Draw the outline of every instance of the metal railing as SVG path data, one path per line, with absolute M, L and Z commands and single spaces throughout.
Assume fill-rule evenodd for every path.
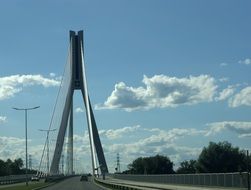
M 247 188 L 248 186 L 248 179 L 250 182 L 250 174 L 249 176 L 247 172 L 242 172 L 244 173 L 211 173 L 189 174 L 178 174 L 156 175 L 144 175 L 122 174 L 114 174 L 113 177 L 117 179 L 136 181 L 145 182 L 156 183 L 173 184 L 186 185 L 199 186 L 226 187 Z
M 0 177 L 0 185 L 9 184 L 23 182 L 27 181 L 26 180 L 26 175 L 10 175 L 8 176 L 4 176 Z M 34 174 L 28 174 L 28 178 L 30 179 Z

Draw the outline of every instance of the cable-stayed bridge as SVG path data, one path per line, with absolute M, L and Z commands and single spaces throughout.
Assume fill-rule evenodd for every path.
M 68 56 L 57 97 L 49 127 L 43 152 L 39 168 L 40 171 L 49 175 L 56 175 L 63 173 L 70 175 L 74 174 L 73 167 L 74 160 L 73 143 L 73 130 L 74 126 L 73 117 L 73 99 L 75 91 L 80 91 L 82 95 L 83 101 L 85 108 L 88 127 L 89 138 L 91 153 L 92 173 L 96 175 L 99 169 L 102 174 L 108 173 L 108 169 L 105 158 L 96 123 L 90 99 L 88 91 L 88 86 L 86 76 L 84 57 L 83 31 L 73 32 L 75 31 L 70 31 L 70 41 L 69 45 Z M 52 146 L 49 141 L 50 131 L 57 128 L 57 136 Z M 53 152 L 52 159 L 49 158 L 49 153 L 51 149 Z M 64 163 L 66 163 L 66 171 L 64 168 Z M 62 153 L 66 150 L 66 156 Z M 60 170 L 60 164 L 63 166 Z M 42 170 L 47 168 L 45 172 Z M 50 150 L 48 149 L 50 144 Z M 47 165 L 46 167 L 42 166 Z
M 72 189 L 73 185 L 75 189 L 103 189 L 99 185 L 114 189 L 135 189 L 139 190 L 156 189 L 199 190 L 203 189 L 207 190 L 219 187 L 223 190 L 234 189 L 239 190 L 250 189 L 250 172 L 222 173 L 182 174 L 145 175 L 121 175 L 117 174 L 109 176 L 108 180 L 104 180 L 96 177 L 98 173 L 104 174 L 108 174 L 108 169 L 97 127 L 92 107 L 88 91 L 88 86 L 85 67 L 84 54 L 83 31 L 74 32 L 70 30 L 70 40 L 68 52 L 68 57 L 65 66 L 63 75 L 48 129 L 44 130 L 47 134 L 38 170 L 38 175 L 45 174 L 50 177 L 58 177 L 60 173 L 70 176 L 74 174 L 74 145 L 73 131 L 74 127 L 73 114 L 73 99 L 75 91 L 79 91 L 83 100 L 83 105 L 85 106 L 86 120 L 88 128 L 92 173 L 95 177 L 95 185 L 91 182 L 85 183 L 80 182 L 79 175 L 64 181 L 53 186 L 45 188 L 48 190 L 61 189 Z M 0 185 L 19 182 L 27 180 L 29 176 L 25 175 L 19 176 L 5 176 L 0 178 Z M 55 135 L 55 129 L 57 131 L 55 140 L 51 143 L 50 138 L 52 131 Z M 119 164 L 119 155 L 117 158 Z M 7 186 L 1 186 L 4 188 Z M 210 188 L 212 185 L 214 188 Z

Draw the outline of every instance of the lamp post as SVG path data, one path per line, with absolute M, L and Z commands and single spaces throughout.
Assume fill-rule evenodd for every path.
M 27 151 L 27 111 L 36 109 L 40 107 L 41 106 L 35 106 L 37 107 L 25 108 L 19 108 L 13 107 L 13 109 L 20 111 L 25 111 L 25 139 L 26 139 L 25 143 L 26 141 L 25 145 L 26 149 L 25 147 L 26 151 L 26 168 L 25 170 L 26 176 L 26 186 L 28 186 L 28 178 L 27 167 L 28 163 L 27 165 L 28 158 L 27 157 L 28 156 Z
M 57 129 L 51 129 L 47 130 L 43 129 L 39 129 L 39 131 L 42 131 L 47 132 L 46 144 L 47 148 L 47 175 L 49 175 L 49 134 L 51 131 L 55 131 Z

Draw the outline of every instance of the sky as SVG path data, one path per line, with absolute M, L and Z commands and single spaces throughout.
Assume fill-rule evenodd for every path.
M 245 150 L 250 150 L 251 134 L 251 74 L 251 14 L 250 10 L 251 2 L 247 0 L 236 1 L 234 0 L 210 1 L 192 0 L 188 1 L 162 0 L 59 0 L 25 0 L 1 0 L 0 5 L 0 153 L 0 159 L 25 157 L 24 112 L 14 110 L 13 107 L 27 107 L 40 106 L 40 108 L 28 112 L 28 150 L 32 157 L 33 167 L 37 167 L 40 159 L 46 134 L 38 129 L 48 129 L 67 58 L 69 43 L 69 31 L 84 30 L 84 53 L 89 93 L 110 173 L 115 171 L 117 153 L 119 153 L 122 171 L 127 169 L 127 165 L 140 156 L 152 156 L 159 154 L 170 157 L 176 169 L 183 160 L 197 159 L 202 149 L 210 142 L 227 141 Z M 90 171 L 91 165 L 87 125 L 84 106 L 80 92 L 76 91 L 74 97 L 74 163 L 76 172 Z M 50 141 L 55 142 L 58 126 L 53 126 L 57 131 L 51 133 Z M 50 155 L 54 154 L 52 149 Z

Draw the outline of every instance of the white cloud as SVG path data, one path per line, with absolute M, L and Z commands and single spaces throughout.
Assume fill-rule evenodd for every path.
M 207 75 L 201 75 L 196 77 L 192 76 L 185 78 L 181 78 L 171 77 L 163 75 L 156 75 L 150 78 L 144 75 L 143 82 L 144 86 L 135 88 L 133 87 L 128 87 L 125 83 L 121 82 L 115 85 L 115 88 L 111 94 L 104 103 L 103 105 L 96 105 L 96 109 L 115 109 L 117 108 L 124 109 L 127 111 L 131 111 L 139 109 L 149 109 L 158 107 L 159 108 L 176 107 L 182 105 L 191 105 L 200 103 L 205 102 L 211 102 L 216 92 L 217 86 L 215 83 L 215 79 Z
M 228 66 L 228 64 L 224 62 L 219 64 L 221 65 L 219 66 L 223 67 Z
M 232 95 L 234 94 L 235 88 L 233 86 L 229 86 L 225 89 L 224 89 L 220 92 L 218 97 L 215 97 L 216 102 L 217 101 L 221 101 L 224 100 L 228 98 Z
M 0 159 L 5 160 L 10 158 L 12 160 L 19 158 L 22 158 L 24 162 L 25 160 L 25 139 L 21 138 L 13 137 L 0 136 Z M 31 142 L 31 139 L 28 139 L 28 154 L 32 156 L 32 164 L 33 168 L 37 169 L 42 155 L 43 145 L 34 145 L 33 143 L 29 143 Z M 46 169 L 45 165 L 45 161 L 44 164 L 44 169 Z
M 202 146 L 198 148 L 178 145 L 177 142 L 179 139 L 190 136 L 200 136 L 205 134 L 205 131 L 201 130 L 176 128 L 167 130 L 163 130 L 158 128 L 149 129 L 143 128 L 139 128 L 136 135 L 141 133 L 137 140 L 127 140 L 130 136 L 129 134 L 124 134 L 119 143 L 112 143 L 108 145 L 105 145 L 105 151 L 108 156 L 115 155 L 119 152 L 122 157 L 124 162 L 129 163 L 138 157 L 143 156 L 152 156 L 157 154 L 166 155 L 176 164 L 186 159 L 196 159 L 200 152 L 201 152 Z M 136 133 L 134 131 L 130 133 Z M 144 131 L 148 133 L 146 135 Z
M 57 74 L 53 73 L 48 74 L 51 76 L 49 77 L 56 77 L 56 75 Z
M 241 60 L 237 62 L 241 64 L 250 65 L 251 63 L 251 59 L 249 58 L 244 59 L 246 60 Z
M 126 165 L 130 163 L 135 159 L 141 156 L 152 156 L 158 154 L 168 156 L 177 167 L 181 161 L 192 159 L 196 159 L 200 153 L 203 147 L 207 145 L 211 135 L 222 132 L 225 130 L 230 130 L 236 133 L 240 137 L 251 137 L 251 122 L 223 121 L 225 122 L 217 122 L 208 124 L 208 128 L 203 130 L 192 128 L 173 128 L 169 129 L 151 128 L 144 128 L 139 125 L 128 126 L 115 129 L 103 129 L 99 131 L 104 151 L 109 169 L 113 171 L 115 167 L 114 162 L 117 153 L 119 153 L 122 159 L 121 160 L 123 164 L 123 169 L 126 169 Z M 85 166 L 85 171 L 91 171 L 90 149 L 88 132 L 86 129 L 83 135 L 74 134 L 74 156 L 77 162 L 77 169 L 82 171 Z M 0 137 L 0 158 L 24 158 L 24 139 L 12 137 Z M 34 157 L 34 161 L 39 162 L 43 145 L 35 145 L 30 144 L 29 151 Z M 185 138 L 191 139 L 202 137 L 205 144 L 199 144 L 195 146 L 188 144 L 181 144 Z M 52 156 L 54 148 L 50 144 L 51 154 Z M 67 144 L 67 137 L 66 139 L 65 144 Z M 66 147 L 64 147 L 64 151 L 66 151 Z M 46 161 L 46 155 L 44 159 Z
M 246 137 L 251 136 L 251 122 L 247 122 L 231 121 L 224 121 L 222 122 L 217 122 L 208 124 L 209 128 L 210 127 L 207 133 L 206 132 L 206 136 L 212 135 L 220 132 L 224 130 L 229 130 L 234 132 L 237 133 L 240 138 L 242 137 Z
M 0 124 L 6 123 L 7 121 L 7 117 L 5 116 L 0 116 Z
M 157 132 L 157 134 L 154 134 L 149 137 L 145 138 L 141 143 L 145 144 L 146 145 L 156 145 L 162 142 L 171 143 L 172 143 L 176 140 L 182 138 L 186 136 L 191 136 L 203 134 L 206 132 L 202 130 L 198 130 L 193 128 L 189 129 L 179 128 L 172 128 L 174 129 L 166 130 L 168 131 L 164 130 L 157 129 L 159 130 L 153 130 Z
M 14 159 L 21 157 L 24 155 L 24 145 L 25 139 L 24 139 L 13 137 L 0 136 L 0 159 L 5 159 L 9 158 Z
M 24 139 L 13 137 L 0 136 L 0 144 L 3 145 L 10 145 L 8 146 L 19 145 L 20 143 L 24 143 L 25 141 L 25 139 Z
M 120 138 L 124 135 L 130 133 L 131 133 L 138 130 L 140 127 L 140 125 L 137 125 L 133 126 L 129 126 L 118 129 L 114 129 L 102 130 L 99 131 L 99 134 L 102 135 L 106 136 L 109 139 L 116 139 Z
M 61 83 L 57 80 L 51 79 L 46 78 L 41 75 L 11 75 L 13 76 L 1 77 L 0 78 L 0 100 L 2 100 L 10 98 L 21 91 L 22 91 L 23 87 L 30 86 L 38 85 L 42 85 L 44 87 L 59 86 L 60 84 Z
M 229 81 L 229 78 L 225 77 L 221 78 L 218 80 L 221 82 L 225 82 Z
M 85 111 L 81 108 L 79 107 L 75 109 L 76 114 L 77 113 L 81 113 Z
M 229 106 L 232 107 L 238 107 L 243 105 L 247 106 L 251 106 L 251 86 L 249 86 L 243 89 L 238 93 L 233 96 L 235 97 L 232 97 L 229 101 Z

